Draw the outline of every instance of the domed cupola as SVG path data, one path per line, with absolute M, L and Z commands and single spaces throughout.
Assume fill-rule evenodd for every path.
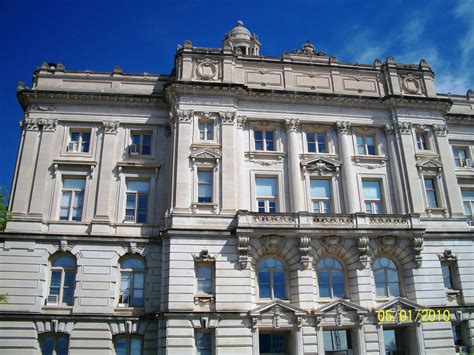
M 224 38 L 223 43 L 224 48 L 229 48 L 236 53 L 246 55 L 259 55 L 260 43 L 256 34 L 251 34 L 249 30 L 243 26 L 243 22 L 239 20 L 234 28 L 227 33 Z

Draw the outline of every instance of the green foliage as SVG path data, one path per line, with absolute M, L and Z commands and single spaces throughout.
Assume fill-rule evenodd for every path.
M 0 295 L 0 303 L 7 303 L 8 299 L 8 296 L 6 295 Z
M 4 188 L 0 186 L 0 231 L 2 231 L 5 229 L 6 223 L 10 216 L 9 211 L 8 213 L 7 207 L 5 203 L 5 199 Z

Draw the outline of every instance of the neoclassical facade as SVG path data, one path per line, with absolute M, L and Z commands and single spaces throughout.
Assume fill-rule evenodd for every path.
M 316 49 L 310 42 L 277 58 L 260 55 L 260 40 L 239 22 L 224 38 L 222 48 L 197 48 L 188 40 L 176 50 L 174 69 L 170 75 L 124 73 L 119 66 L 110 72 L 68 70 L 62 64 L 45 63 L 35 71 L 31 88 L 20 82 L 17 95 L 24 112 L 10 204 L 11 218 L 0 238 L 0 294 L 7 295 L 7 302 L 0 304 L 0 354 L 339 354 L 356 355 L 373 354 L 453 354 L 474 352 L 474 164 L 474 94 L 456 95 L 436 93 L 432 68 L 423 59 L 417 64 L 400 64 L 389 58 L 369 64 L 345 63 Z

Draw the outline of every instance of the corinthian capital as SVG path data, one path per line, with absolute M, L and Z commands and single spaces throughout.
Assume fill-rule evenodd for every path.
M 298 132 L 298 129 L 299 131 L 301 125 L 299 120 L 297 119 L 285 119 L 285 125 L 288 132 Z
M 351 125 L 350 122 L 346 121 L 337 121 L 336 124 L 336 129 L 339 134 L 349 134 L 351 129 Z

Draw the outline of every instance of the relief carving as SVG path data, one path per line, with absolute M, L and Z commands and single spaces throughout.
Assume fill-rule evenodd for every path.
M 368 236 L 364 235 L 360 236 L 357 240 L 358 249 L 359 253 L 359 261 L 364 269 L 368 266 L 370 260 L 369 257 L 369 240 Z
M 339 135 L 340 134 L 349 134 L 351 129 L 351 125 L 350 122 L 346 121 L 337 121 L 336 124 L 336 129 Z
M 311 258 L 309 254 L 311 237 L 309 236 L 300 236 L 299 243 L 300 261 L 302 270 L 307 270 L 311 264 Z
M 238 240 L 238 241 L 239 263 L 242 270 L 246 269 L 249 261 L 248 255 L 250 248 L 249 243 L 250 239 L 249 236 L 245 235 L 239 235 Z
M 342 247 L 343 241 L 342 237 L 336 236 L 329 236 L 322 239 L 322 241 L 323 247 L 326 252 L 330 254 L 337 255 Z
M 410 122 L 398 122 L 397 125 L 398 130 L 400 133 L 401 134 L 411 134 L 412 128 L 412 126 Z
M 210 81 L 217 80 L 218 72 L 218 68 L 219 62 L 212 60 L 209 58 L 202 59 L 195 59 L 195 77 L 200 80 Z
M 268 236 L 261 239 L 263 248 L 265 252 L 265 253 L 272 254 L 280 254 L 282 250 L 286 243 L 286 242 L 285 238 L 277 236 Z
M 399 241 L 396 237 L 387 235 L 388 236 L 383 236 L 378 238 L 378 242 L 381 250 L 386 253 L 392 253 L 397 247 L 399 243 Z
M 104 131 L 105 134 L 115 134 L 117 133 L 120 122 L 118 121 L 103 121 Z

